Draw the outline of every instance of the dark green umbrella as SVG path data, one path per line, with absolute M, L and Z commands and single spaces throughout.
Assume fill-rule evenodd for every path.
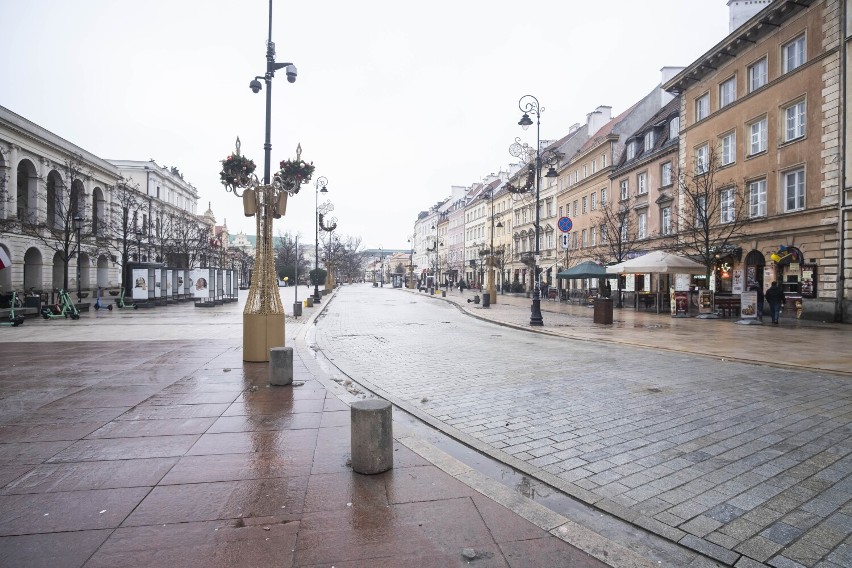
M 606 278 L 610 279 L 617 278 L 618 274 L 611 274 L 607 273 L 606 268 L 592 261 L 585 261 L 577 265 L 568 269 L 559 272 L 556 276 L 559 279 L 577 279 L 600 278 Z

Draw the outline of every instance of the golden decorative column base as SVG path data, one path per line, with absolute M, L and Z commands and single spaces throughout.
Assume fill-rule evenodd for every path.
M 277 314 L 247 314 L 243 313 L 243 360 L 247 362 L 269 362 L 269 349 L 273 347 L 283 347 L 285 339 L 285 317 L 283 313 Z

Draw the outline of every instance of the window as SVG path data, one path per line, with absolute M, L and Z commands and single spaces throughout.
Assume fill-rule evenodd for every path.
M 587 165 L 583 165 L 583 169 L 582 167 L 583 173 L 583 178 L 585 179 L 587 176 Z
M 806 104 L 804 100 L 785 108 L 785 141 L 790 141 L 804 136 L 806 123 Z
M 803 34 L 782 47 L 783 72 L 787 73 L 803 65 L 805 61 L 805 36 Z
M 672 139 L 679 137 L 679 117 L 674 117 L 670 123 L 669 128 L 669 138 Z
M 720 84 L 719 97 L 719 104 L 720 108 L 732 104 L 736 99 L 736 78 L 733 77 Z
M 632 141 L 628 143 L 627 148 L 627 159 L 629 160 L 634 158 L 636 154 L 636 142 Z
M 593 227 L 589 229 L 590 237 L 590 245 L 592 246 L 596 246 L 596 229 Z
M 695 211 L 696 217 L 695 221 L 697 226 L 702 227 L 705 225 L 706 209 L 706 196 L 700 196 L 695 199 Z
M 753 181 L 748 184 L 749 208 L 749 217 L 753 218 L 766 216 L 766 179 Z
M 661 229 L 663 234 L 667 235 L 671 234 L 671 207 L 666 207 L 662 209 L 661 216 Z
M 695 159 L 695 174 L 703 174 L 709 169 L 709 146 L 706 144 L 696 148 Z
M 751 139 L 749 143 L 749 155 L 752 156 L 766 151 L 766 118 L 764 117 L 756 122 L 752 122 L 749 126 L 749 136 Z
M 734 205 L 734 201 L 735 197 L 733 188 L 727 188 L 720 191 L 720 223 L 730 223 L 734 221 L 735 212 Z
M 804 209 L 805 203 L 805 184 L 804 169 L 798 169 L 784 174 L 785 200 L 785 211 L 789 212 Z
M 607 189 L 602 187 L 601 192 L 601 200 L 600 198 L 601 205 L 605 205 L 607 201 Z
M 601 155 L 601 168 L 606 168 L 607 164 L 607 158 L 606 154 L 602 154 L 604 155 Z
M 638 238 L 642 239 L 646 238 L 647 234 L 647 213 L 643 212 L 638 215 Z
M 551 249 L 555 248 L 554 240 L 554 236 L 553 232 L 549 232 L 546 236 L 547 244 L 547 249 Z
M 628 180 L 622 180 L 620 183 L 620 199 L 625 201 L 628 197 L 629 191 L 629 187 Z
M 559 216 L 560 218 L 563 217 L 563 207 L 559 207 Z
M 672 162 L 667 162 L 662 164 L 661 169 L 661 184 L 663 187 L 671 185 L 673 183 L 672 178 Z
M 626 217 L 622 217 L 620 227 L 620 238 L 622 243 L 628 241 L 628 226 Z
M 647 173 L 644 172 L 637 175 L 637 192 L 639 195 L 646 194 L 648 190 L 647 187 Z
M 595 211 L 597 207 L 596 201 L 597 195 L 594 191 L 590 196 L 590 207 L 592 211 Z
M 655 135 L 654 131 L 650 131 L 645 134 L 644 141 L 644 150 L 647 152 L 653 149 L 655 142 Z
M 574 175 L 574 183 L 577 183 L 579 180 L 579 174 L 578 170 L 575 170 Z
M 695 109 L 696 121 L 699 121 L 705 118 L 709 115 L 709 94 L 705 94 L 695 100 Z
M 735 132 L 731 132 L 722 138 L 721 147 L 721 165 L 725 166 L 735 162 L 736 145 Z
M 600 227 L 600 240 L 601 244 L 606 244 L 607 242 L 607 233 L 606 226 L 602 225 Z
M 578 202 L 579 201 L 575 200 L 573 202 L 573 215 L 575 218 L 578 214 Z
M 583 197 L 582 198 L 582 213 L 585 214 L 587 213 L 587 197 L 585 196 Z
M 766 57 L 760 60 L 748 67 L 749 88 L 749 92 L 752 92 L 767 84 L 768 80 L 768 76 L 767 72 L 768 66 Z
M 576 249 L 578 244 L 578 234 L 579 233 L 576 232 L 572 233 L 572 247 L 570 248 Z
M 546 202 L 546 215 L 549 217 L 553 215 L 553 200 L 551 199 L 547 199 Z
M 586 247 L 588 243 L 587 238 L 587 230 L 583 228 L 582 232 L 581 247 Z

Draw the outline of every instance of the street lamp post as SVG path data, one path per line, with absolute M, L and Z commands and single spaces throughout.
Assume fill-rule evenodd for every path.
M 409 289 L 414 289 L 414 280 L 413 273 L 414 267 L 413 262 L 413 258 L 415 250 L 414 245 L 416 234 L 408 238 L 408 241 L 411 245 L 410 253 L 409 280 Z
M 319 210 L 318 197 L 319 193 L 328 193 L 327 186 L 328 181 L 326 177 L 320 176 L 316 181 L 315 185 L 316 189 L 315 206 L 315 260 L 314 283 L 314 291 L 313 298 L 315 304 L 320 304 L 321 298 L 318 288 L 318 284 L 319 240 L 318 236 L 319 228 L 319 218 L 320 214 Z
M 521 120 L 517 123 L 525 130 L 533 124 L 529 114 L 534 113 L 536 117 L 535 179 L 535 223 L 534 227 L 535 245 L 533 268 L 534 281 L 530 321 L 530 326 L 543 326 L 543 321 L 540 303 L 540 289 L 536 282 L 538 278 L 538 265 L 540 257 L 540 196 L 541 174 L 540 127 L 540 114 L 545 110 L 540 105 L 538 99 L 532 95 L 524 95 L 519 101 L 519 107 L 523 114 Z
M 78 302 L 82 300 L 81 293 L 81 283 L 82 269 L 80 260 L 81 252 L 81 236 L 83 225 L 83 218 L 79 216 L 75 216 L 73 219 L 77 242 L 76 253 L 77 279 L 77 296 Z
M 489 252 L 487 287 L 489 298 L 491 303 L 496 303 L 496 290 L 494 270 L 496 266 L 494 244 L 494 238 L 495 220 L 497 220 L 496 228 L 503 228 L 502 217 L 502 213 L 494 213 L 494 191 L 493 187 L 489 192 L 491 219 L 491 230 Z M 502 281 L 501 283 L 501 291 L 502 289 Z
M 380 287 L 383 287 L 384 281 L 384 271 L 383 248 L 380 244 Z
M 280 298 L 275 270 L 272 231 L 273 220 L 285 215 L 288 196 L 298 193 L 301 184 L 310 182 L 314 166 L 301 160 L 301 145 L 297 146 L 296 159 L 282 161 L 280 170 L 271 176 L 271 100 L 272 80 L 276 71 L 285 67 L 288 82 L 295 82 L 297 74 L 296 66 L 291 63 L 275 63 L 275 45 L 272 41 L 272 0 L 269 0 L 269 12 L 268 39 L 266 45 L 266 73 L 253 79 L 248 86 L 256 94 L 263 88 L 260 79 L 266 83 L 266 90 L 264 156 L 264 173 L 262 184 L 254 174 L 254 162 L 240 155 L 240 144 L 238 138 L 235 153 L 222 161 L 221 179 L 227 190 L 242 198 L 245 216 L 255 216 L 257 240 L 255 259 L 255 268 L 243 314 L 243 361 L 268 362 L 270 348 L 284 346 L 284 309 Z
M 440 287 L 439 279 L 440 275 L 439 244 L 439 233 L 438 222 L 436 219 L 435 225 L 431 228 L 435 230 L 436 235 L 435 238 L 435 244 L 434 249 L 436 256 L 434 275 L 434 279 L 433 288 L 439 291 Z

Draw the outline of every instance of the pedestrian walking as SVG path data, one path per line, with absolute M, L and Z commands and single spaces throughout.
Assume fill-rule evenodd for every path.
M 772 281 L 770 288 L 765 292 L 765 300 L 769 303 L 773 324 L 778 324 L 779 322 L 781 311 L 786 299 L 783 291 L 776 281 Z
M 756 313 L 757 319 L 762 322 L 763 320 L 764 298 L 764 294 L 762 289 L 759 284 L 753 284 L 750 289 L 751 291 L 755 291 L 757 296 Z

